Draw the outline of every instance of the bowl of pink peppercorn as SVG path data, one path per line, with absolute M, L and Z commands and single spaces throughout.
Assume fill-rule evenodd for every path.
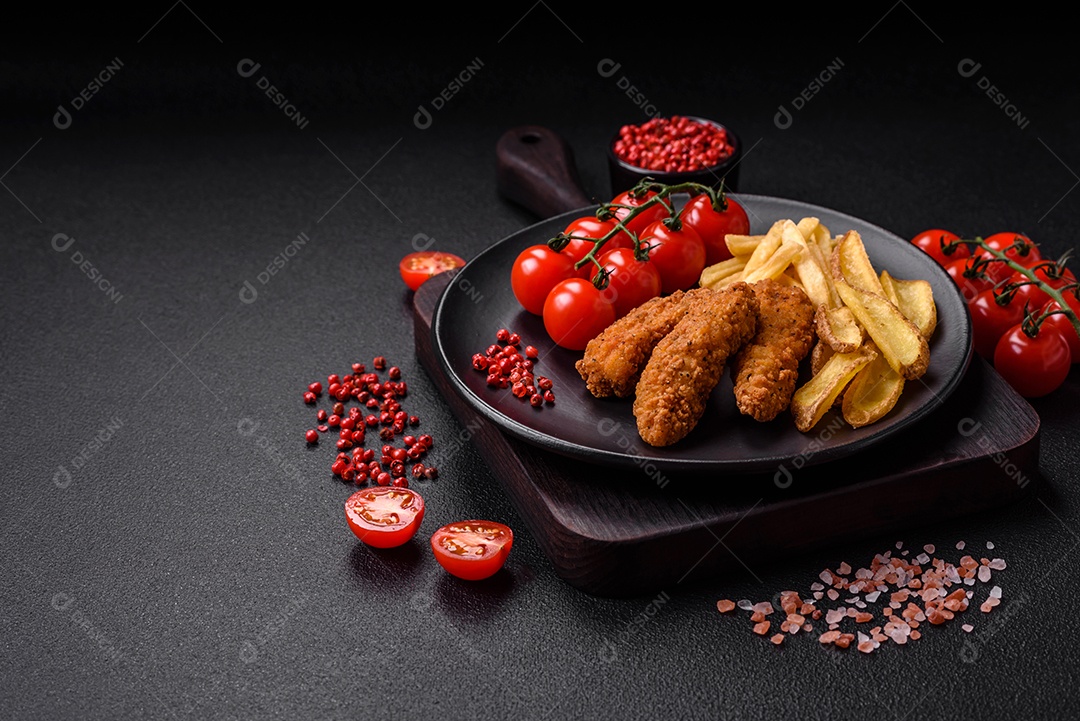
M 737 191 L 738 166 L 742 156 L 742 146 L 737 136 L 727 127 L 717 122 L 699 117 L 673 115 L 667 118 L 657 117 L 636 125 L 624 125 L 617 131 L 608 148 L 609 169 L 613 195 L 630 189 L 647 177 L 664 184 L 694 182 L 719 188 L 722 184 L 726 191 Z

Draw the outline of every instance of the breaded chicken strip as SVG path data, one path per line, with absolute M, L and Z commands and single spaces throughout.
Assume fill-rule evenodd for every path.
M 718 291 L 708 291 L 699 302 L 694 302 L 683 319 L 657 344 L 637 383 L 633 410 L 641 438 L 651 445 L 659 447 L 668 446 L 684 438 L 697 424 L 705 409 L 710 395 L 720 380 L 726 360 L 753 337 L 757 326 L 758 300 L 749 285 L 739 282 Z
M 701 296 L 702 290 L 696 289 L 688 292 L 678 291 L 670 295 L 651 299 L 611 325 L 588 343 L 583 357 L 575 366 L 594 397 L 626 397 L 633 393 L 641 372 L 658 342 L 684 317 L 694 299 Z
M 815 339 L 815 311 L 812 303 L 804 291 L 797 287 L 785 285 L 773 280 L 761 280 L 752 286 L 759 303 L 759 320 L 755 337 L 732 358 L 731 367 L 737 406 L 742 413 L 763 422 L 771 420 L 789 408 L 797 383 L 800 363 L 809 352 Z

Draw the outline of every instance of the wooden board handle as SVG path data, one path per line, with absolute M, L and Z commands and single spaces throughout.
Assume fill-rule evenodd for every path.
M 502 135 L 496 146 L 497 166 L 497 186 L 501 195 L 523 206 L 544 219 L 593 204 L 581 185 L 571 148 L 559 135 L 547 128 L 529 125 L 512 128 Z

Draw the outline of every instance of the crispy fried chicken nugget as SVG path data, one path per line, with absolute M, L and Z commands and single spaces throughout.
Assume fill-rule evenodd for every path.
M 575 366 L 591 393 L 596 397 L 626 397 L 633 393 L 641 372 L 658 342 L 673 329 L 684 316 L 696 298 L 702 297 L 702 288 L 686 292 L 678 291 L 670 295 L 651 299 L 611 325 L 588 343 L 583 357 Z
M 736 402 L 741 412 L 763 422 L 771 420 L 789 408 L 797 383 L 800 363 L 809 352 L 815 339 L 815 311 L 812 303 L 804 291 L 797 287 L 784 285 L 773 280 L 764 280 L 753 284 L 753 290 L 759 302 L 759 320 L 755 337 L 733 357 L 731 366 Z
M 720 380 L 726 360 L 753 337 L 757 328 L 758 300 L 749 285 L 739 282 L 720 290 L 701 295 L 701 301 L 693 303 L 683 319 L 655 347 L 637 383 L 633 410 L 641 438 L 650 445 L 661 447 L 673 444 L 685 437 L 696 425 L 704 412 L 710 395 Z

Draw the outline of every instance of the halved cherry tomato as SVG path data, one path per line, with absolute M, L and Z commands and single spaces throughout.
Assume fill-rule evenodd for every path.
M 662 288 L 661 276 L 654 263 L 636 260 L 633 249 L 627 248 L 617 248 L 602 252 L 598 260 L 608 273 L 608 284 L 601 292 L 602 296 L 614 306 L 617 320 L 647 301 L 660 295 Z M 600 271 L 596 269 L 593 275 L 593 282 Z
M 431 538 L 431 545 L 436 559 L 443 568 L 456 577 L 468 580 L 480 580 L 490 577 L 502 568 L 511 549 L 514 535 L 509 527 L 501 523 L 482 520 L 469 520 L 448 524 L 437 530 Z
M 578 275 L 574 267 L 574 260 L 567 254 L 553 251 L 545 243 L 526 248 L 518 255 L 512 267 L 511 282 L 514 295 L 522 306 L 531 313 L 541 316 L 547 295 L 558 282 Z
M 400 546 L 413 538 L 424 516 L 424 502 L 421 496 L 413 490 L 391 486 L 377 486 L 356 491 L 345 501 L 345 513 L 350 528 L 359 540 L 372 547 L 385 548 Z
M 726 197 L 727 209 L 723 211 L 715 211 L 708 194 L 701 194 L 690 200 L 683 208 L 680 215 L 681 220 L 696 231 L 706 246 L 706 265 L 712 265 L 731 258 L 732 254 L 728 249 L 725 239 L 727 234 L 745 235 L 749 233 L 750 225 L 747 213 L 732 197 Z
M 652 223 L 670 216 L 666 207 L 662 203 L 657 203 L 639 214 L 625 224 L 628 229 L 640 237 L 643 231 Z M 630 208 L 615 208 L 615 215 L 617 219 L 622 220 L 635 208 L 645 203 L 650 198 L 656 194 L 651 191 L 639 198 L 635 198 L 630 190 L 620 194 L 613 199 L 612 204 L 631 206 Z M 617 237 L 622 245 L 619 247 L 633 247 L 633 241 L 623 231 Z M 605 248 L 614 247 L 606 244 Z
M 680 290 L 685 290 L 697 284 L 705 266 L 706 252 L 704 242 L 695 230 L 674 218 L 670 228 L 668 221 L 657 221 L 648 226 L 642 234 L 642 238 L 649 246 L 649 262 L 655 264 L 660 273 L 662 281 L 662 291 L 665 295 Z
M 426 280 L 435 275 L 446 271 L 464 266 L 466 262 L 463 258 L 451 253 L 439 251 L 420 251 L 411 253 L 403 257 L 399 264 L 399 269 L 402 279 L 411 290 L 417 290 Z
M 565 235 L 589 238 L 599 240 L 616 227 L 613 221 L 602 221 L 594 217 L 588 216 L 573 220 L 564 231 Z M 595 243 L 590 240 L 575 239 L 570 241 L 560 252 L 571 258 L 574 265 L 582 259 L 595 247 Z M 623 233 L 619 233 L 604 244 L 603 251 L 618 247 L 632 247 L 632 242 Z M 579 277 L 586 278 L 590 277 L 595 269 L 595 265 L 588 263 L 577 270 L 575 274 Z
M 555 343 L 565 348 L 577 351 L 584 350 L 589 341 L 615 321 L 615 308 L 589 280 L 581 278 L 572 278 L 559 282 L 549 293 L 543 308 L 543 319 L 546 331 Z
M 1068 344 L 1055 327 L 1047 327 L 1044 322 L 1034 337 L 1029 336 L 1020 325 L 1014 326 L 1001 337 L 994 352 L 994 367 L 1016 391 L 1026 398 L 1040 397 L 1048 394 L 1060 386 L 1068 375 L 1071 365 L 1071 357 Z
M 950 247 L 946 250 L 947 246 L 954 241 L 958 240 L 959 236 L 950 231 L 939 229 L 929 229 L 918 234 L 910 241 L 915 245 L 933 257 L 936 262 L 943 266 L 949 261 L 957 258 L 968 257 L 971 253 L 967 245 L 959 245 Z

